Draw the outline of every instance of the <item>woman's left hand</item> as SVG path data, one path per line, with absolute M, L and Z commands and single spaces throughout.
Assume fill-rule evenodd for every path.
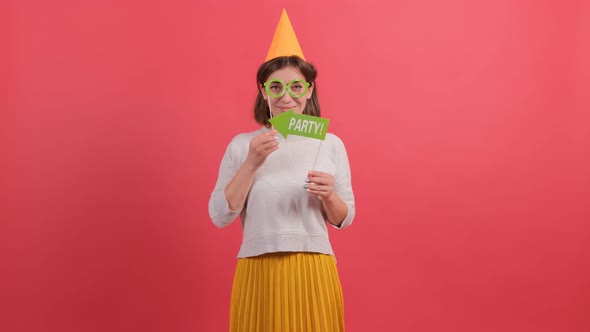
M 313 194 L 317 195 L 318 198 L 323 201 L 329 201 L 335 196 L 334 189 L 335 183 L 333 175 L 327 173 L 316 171 L 310 171 L 306 180 L 304 187 L 307 191 Z

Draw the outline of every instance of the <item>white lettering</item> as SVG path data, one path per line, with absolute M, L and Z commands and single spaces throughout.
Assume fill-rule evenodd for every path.
M 307 130 L 308 125 L 310 124 L 308 120 L 303 120 L 302 124 L 302 128 L 301 130 L 302 132 L 306 132 Z M 310 127 L 311 129 L 311 126 Z
M 315 132 L 313 133 L 317 134 L 318 132 L 319 126 L 320 128 L 320 123 L 316 122 L 313 122 L 315 126 Z
M 301 131 L 301 119 L 297 119 L 296 124 L 294 130 L 297 131 Z

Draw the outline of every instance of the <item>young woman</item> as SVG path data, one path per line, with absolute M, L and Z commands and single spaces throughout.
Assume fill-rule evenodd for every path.
M 272 128 L 269 119 L 289 110 L 294 113 L 321 116 L 316 83 L 317 72 L 314 66 L 297 56 L 280 56 L 267 61 L 260 66 L 257 75 L 258 93 L 254 109 L 254 117 L 262 127 L 258 131 L 236 135 L 228 146 L 221 162 L 218 179 L 209 202 L 209 212 L 213 223 L 219 227 L 228 226 L 240 215 L 243 229 L 243 239 L 239 252 L 232 293 L 230 313 L 230 331 L 344 331 L 343 297 L 334 255 L 328 236 L 328 223 L 337 228 L 345 228 L 351 224 L 355 214 L 355 207 L 349 162 L 343 141 L 329 132 L 323 140 L 291 135 L 285 139 Z

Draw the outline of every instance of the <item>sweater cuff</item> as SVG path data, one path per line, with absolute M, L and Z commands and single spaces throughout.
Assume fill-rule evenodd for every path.
M 355 207 L 354 205 L 347 202 L 345 202 L 346 205 L 348 210 L 346 216 L 340 225 L 335 225 L 331 223 L 330 224 L 334 227 L 338 229 L 342 229 L 346 228 L 351 225 L 355 215 Z
M 210 215 L 213 222 L 216 226 L 220 227 L 225 227 L 232 223 L 238 216 L 242 212 L 243 207 L 237 210 L 231 210 L 223 192 L 221 192 L 213 198 L 210 205 Z

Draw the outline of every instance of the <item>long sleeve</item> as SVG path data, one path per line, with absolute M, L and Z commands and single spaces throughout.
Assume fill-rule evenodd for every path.
M 345 147 L 342 141 L 338 138 L 336 138 L 336 143 L 334 146 L 334 160 L 336 165 L 335 180 L 335 192 L 345 203 L 348 209 L 346 217 L 339 226 L 333 226 L 339 229 L 343 229 L 351 225 L 355 215 L 356 210 L 355 203 L 351 180 L 351 173 L 349 161 Z
M 209 214 L 214 224 L 218 227 L 225 227 L 232 223 L 237 218 L 241 211 L 241 210 L 234 211 L 230 209 L 225 195 L 225 188 L 232 179 L 240 166 L 242 161 L 237 150 L 235 138 L 228 146 L 222 159 L 216 184 L 209 201 Z

